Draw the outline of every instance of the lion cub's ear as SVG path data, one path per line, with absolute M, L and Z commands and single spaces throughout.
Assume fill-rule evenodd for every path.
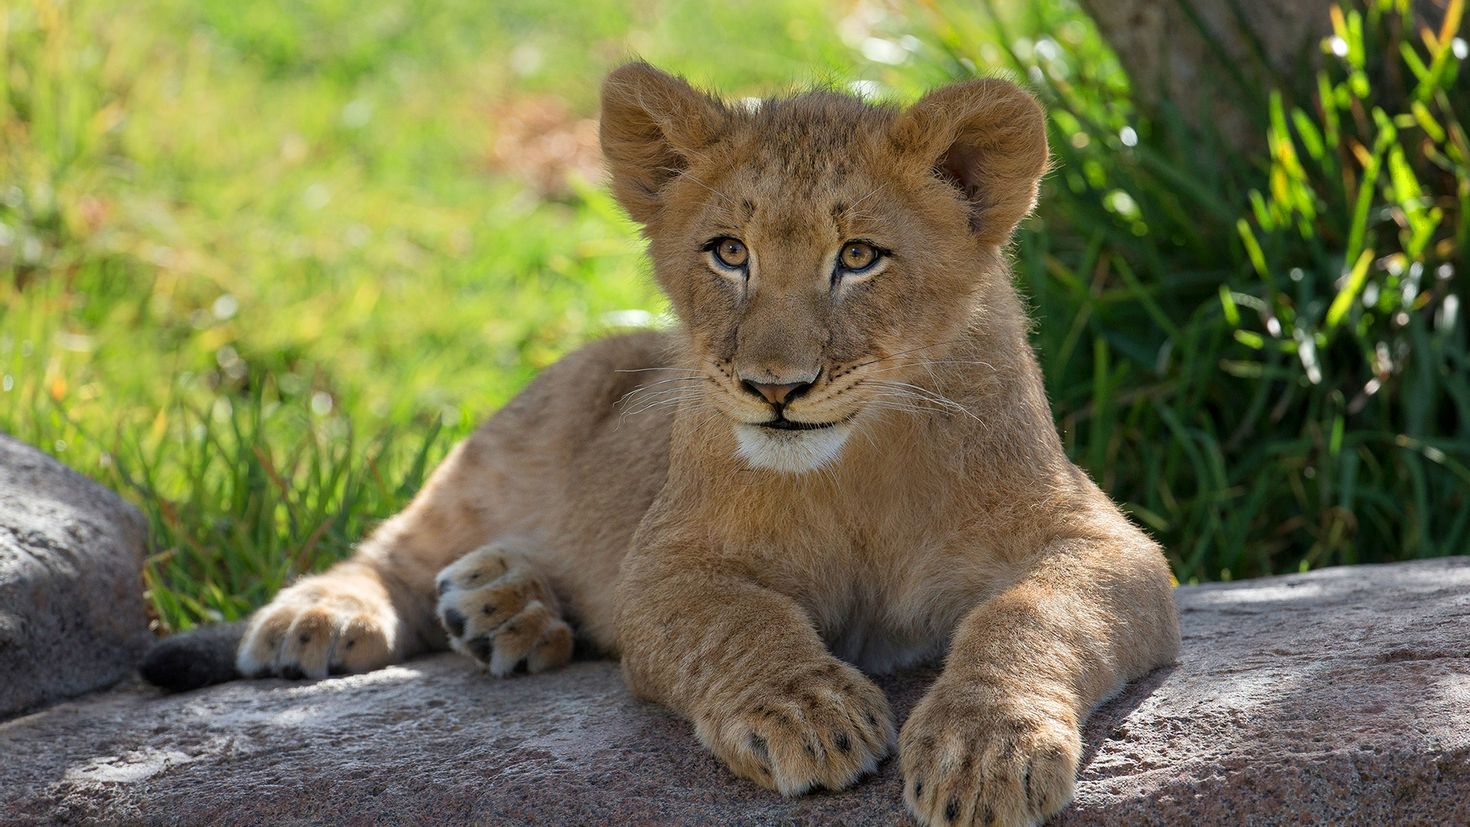
M 662 204 L 662 189 L 688 166 L 690 160 L 714 145 L 728 125 L 729 111 L 720 101 L 700 92 L 684 81 L 640 61 L 619 67 L 603 83 L 600 134 L 602 150 L 609 167 L 615 196 L 634 219 L 647 226 L 656 219 Z
M 1040 179 L 1048 163 L 1044 111 L 1031 95 L 1011 82 L 997 79 L 984 79 L 946 86 L 927 94 L 894 120 L 891 135 L 896 150 L 911 162 L 923 164 L 952 183 L 971 204 L 970 226 L 986 244 L 1004 245 L 1017 225 L 1035 207 Z

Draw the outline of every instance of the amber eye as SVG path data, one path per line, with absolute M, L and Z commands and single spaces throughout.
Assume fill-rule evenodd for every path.
M 839 256 L 839 266 L 841 270 L 851 273 L 857 273 L 865 271 L 873 266 L 881 257 L 879 250 L 869 243 L 857 241 L 845 243 Z
M 749 258 L 749 252 L 745 245 L 740 240 L 728 237 L 724 237 L 714 240 L 711 244 L 710 249 L 719 264 L 729 269 L 741 269 L 747 265 Z

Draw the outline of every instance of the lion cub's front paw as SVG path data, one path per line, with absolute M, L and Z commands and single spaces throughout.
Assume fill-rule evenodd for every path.
M 698 738 L 738 775 L 789 796 L 801 794 L 817 786 L 840 791 L 871 770 L 892 751 L 895 730 L 892 713 L 884 693 L 857 670 L 835 659 L 798 668 L 780 678 L 742 691 L 733 703 L 713 701 L 694 715 Z
M 306 578 L 285 589 L 251 617 L 235 658 L 238 671 L 248 677 L 322 678 L 330 674 L 358 673 L 380 668 L 398 659 L 399 620 L 382 584 L 370 570 L 346 564 L 327 573 Z
M 1072 715 L 1063 706 L 1019 698 L 989 697 L 984 689 L 967 692 L 940 685 L 923 700 L 906 722 L 900 740 L 900 758 L 906 804 L 922 825 L 1035 825 L 1058 812 L 1071 801 L 1081 749 L 1080 733 Z
M 565 664 L 571 658 L 573 643 L 571 629 L 560 617 L 557 602 L 549 586 L 527 558 L 501 545 L 493 544 L 475 550 L 444 569 L 437 578 L 439 597 L 437 614 L 448 635 L 452 648 L 485 664 L 494 677 L 509 676 L 522 661 L 532 674 Z

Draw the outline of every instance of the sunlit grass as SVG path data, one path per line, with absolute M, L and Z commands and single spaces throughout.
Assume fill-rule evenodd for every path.
M 829 10 L 817 2 L 771 3 L 752 11 L 578 3 L 553 16 L 542 3 L 481 4 L 164 2 L 143 16 L 109 3 L 60 4 L 35 0 L 0 11 L 6 89 L 0 100 L 0 270 L 0 426 L 120 489 L 151 516 L 156 553 L 149 567 L 150 596 L 165 627 L 246 612 L 291 575 L 340 557 L 367 527 L 400 506 L 450 444 L 562 353 L 620 324 L 656 317 L 665 306 L 649 282 L 636 231 L 586 172 L 547 196 L 496 157 L 497 117 L 544 98 L 571 120 L 593 116 L 601 76 L 634 51 L 733 91 L 777 87 L 850 72 L 852 53 L 836 39 Z M 740 51 L 741 61 L 710 61 L 707 42 Z

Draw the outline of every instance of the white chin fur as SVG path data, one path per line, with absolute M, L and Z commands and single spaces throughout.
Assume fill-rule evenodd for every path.
M 843 424 L 817 430 L 795 431 L 778 430 L 755 425 L 739 424 L 734 427 L 738 445 L 737 453 L 753 467 L 794 474 L 816 469 L 837 459 L 850 433 L 851 425 Z

